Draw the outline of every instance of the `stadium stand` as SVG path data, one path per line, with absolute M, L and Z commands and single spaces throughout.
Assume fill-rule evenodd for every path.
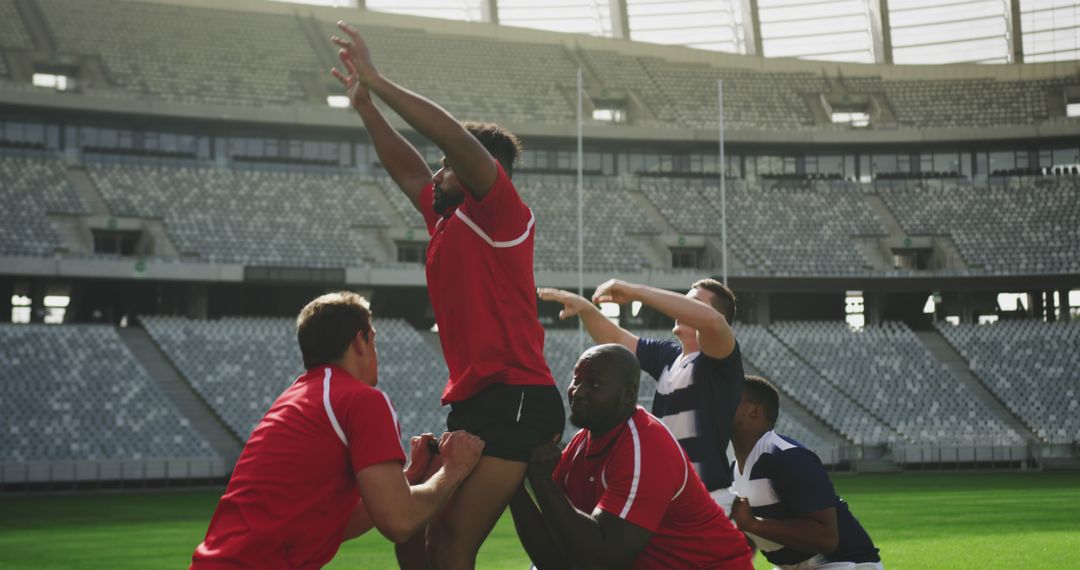
M 351 173 L 329 174 L 304 174 L 207 168 L 202 166 L 182 167 L 88 163 L 90 175 L 114 215 L 146 217 L 164 219 L 169 234 L 182 256 L 195 255 L 204 260 L 225 263 L 314 267 L 341 267 L 361 265 L 370 255 L 360 236 L 350 230 L 356 226 L 384 227 L 388 224 L 366 193 L 372 191 L 371 182 Z
M 33 46 L 30 35 L 26 30 L 16 7 L 14 0 L 0 0 L 0 48 L 31 49 Z M 0 65 L 4 58 L 0 57 Z
M 70 185 L 64 173 L 64 166 L 60 161 L 43 154 L 41 158 L 20 158 L 0 156 L 0 253 L 7 255 L 51 256 L 63 247 L 60 239 L 50 224 L 47 215 L 52 214 L 79 215 L 90 214 L 89 208 Z
M 988 273 L 1032 273 L 1036 274 L 1080 271 L 1080 227 L 1075 223 L 1080 217 L 1080 179 L 1073 177 L 1008 177 L 994 180 L 992 185 L 975 185 L 949 180 L 896 181 L 877 183 L 878 190 L 906 232 L 913 235 L 951 235 L 968 264 L 984 267 Z
M 782 391 L 856 444 L 865 445 L 903 441 L 903 436 L 874 413 L 845 393 L 826 377 L 810 366 L 797 354 L 781 342 L 766 327 L 740 323 L 736 327 L 744 359 L 757 367 Z
M 855 236 L 884 236 L 886 232 L 853 184 L 840 181 L 788 181 L 766 180 L 753 181 L 733 180 L 728 186 L 729 211 L 738 215 L 729 215 L 733 253 L 746 264 L 748 272 L 775 275 L 838 275 L 866 272 L 872 267 L 851 238 Z M 678 232 L 689 234 L 719 235 L 720 230 L 719 188 L 714 182 L 697 179 L 641 177 L 643 192 Z
M 1080 441 L 1080 377 L 1076 376 L 1080 367 L 1080 326 L 1068 323 L 1048 323 L 1033 321 L 999 321 L 991 325 L 959 325 L 938 324 L 938 329 L 968 362 L 971 369 L 987 388 L 1041 437 L 1052 443 L 1071 443 Z
M 946 444 L 968 443 L 1001 444 L 1019 443 L 1020 436 L 998 419 L 982 404 L 926 350 L 905 324 L 890 322 L 853 331 L 843 322 L 786 322 L 774 324 L 771 328 L 778 338 L 847 395 L 897 429 L 911 441 Z
M 585 266 L 595 271 L 639 271 L 647 261 L 630 236 L 656 234 L 658 229 L 633 206 L 624 188 L 593 180 L 584 190 L 584 217 L 585 243 L 590 244 L 585 249 Z M 550 270 L 576 271 L 578 266 L 577 251 L 577 203 L 576 184 L 570 176 L 540 176 L 523 174 L 515 180 L 523 199 L 533 210 L 536 217 L 536 233 L 535 264 L 538 268 Z
M 40 0 L 39 5 L 61 53 L 100 57 L 109 82 L 108 86 L 95 85 L 97 91 L 108 90 L 182 103 L 201 103 L 255 107 L 280 107 L 294 105 L 304 100 L 305 94 L 295 73 L 323 74 L 323 66 L 306 40 L 297 18 L 277 15 L 137 2 L 102 0 Z
M 304 370 L 295 338 L 295 320 L 284 318 L 225 318 L 218 320 L 195 320 L 177 317 L 142 317 L 147 330 L 192 386 L 237 435 L 244 441 L 280 393 Z M 424 432 L 441 433 L 445 430 L 445 410 L 440 407 L 440 395 L 448 375 L 442 357 L 424 341 L 420 333 L 403 321 L 387 319 L 375 322 L 378 338 L 380 378 L 378 386 L 390 397 L 397 411 L 404 438 Z
M 381 72 L 419 93 L 438 94 L 439 103 L 460 120 L 498 121 L 517 124 L 527 123 L 566 124 L 576 120 L 570 97 L 574 92 L 577 66 L 563 47 L 558 45 L 434 34 L 419 30 L 360 25 L 360 29 L 373 52 L 378 54 L 378 64 Z M 329 21 L 322 27 L 325 37 L 342 33 Z
M 52 326 L 47 325 L 0 325 L 0 352 L 3 356 L 4 373 L 0 386 L 0 415 L 3 419 L 4 436 L 0 439 L 0 462 L 21 462 L 41 460 L 135 460 L 157 458 L 204 458 L 216 455 L 209 444 L 193 430 L 138 363 L 112 327 L 96 325 Z
M 380 70 L 421 93 L 439 93 L 439 101 L 459 118 L 493 120 L 514 124 L 571 124 L 574 120 L 574 82 L 579 64 L 589 69 L 590 95 L 602 101 L 607 97 L 639 102 L 644 111 L 631 117 L 631 122 L 647 127 L 713 129 L 719 124 L 714 104 L 717 78 L 725 79 L 726 125 L 735 130 L 780 131 L 834 130 L 848 126 L 820 122 L 810 103 L 830 92 L 830 83 L 819 68 L 782 72 L 697 64 L 623 52 L 481 36 L 467 37 L 403 27 L 361 26 L 367 40 L 379 58 Z M 147 97 L 173 102 L 271 108 L 326 106 L 317 94 L 337 88 L 324 74 L 327 46 L 313 46 L 307 32 L 328 36 L 337 31 L 331 22 L 312 23 L 303 16 L 127 1 L 85 0 L 40 0 L 41 9 L 59 55 L 101 58 L 106 82 L 85 86 L 87 91 L 121 97 Z M 983 127 L 1038 124 L 1056 121 L 1047 94 L 1080 83 L 1076 77 L 1015 81 L 986 78 L 935 80 L 882 78 L 869 68 L 866 75 L 840 77 L 848 96 L 879 95 L 899 123 L 879 125 L 885 129 Z M 0 3 L 4 47 L 31 48 L 11 0 Z

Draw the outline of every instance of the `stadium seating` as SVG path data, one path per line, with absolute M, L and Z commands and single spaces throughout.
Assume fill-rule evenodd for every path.
M 855 236 L 884 236 L 886 232 L 853 184 L 840 181 L 782 181 L 768 180 L 752 181 L 734 180 L 727 185 L 729 216 L 729 236 L 732 253 L 746 265 L 748 273 L 772 275 L 840 275 L 866 272 L 872 267 L 851 238 Z M 720 191 L 713 181 L 690 179 L 641 177 L 641 185 L 645 194 L 678 232 L 689 234 L 719 235 L 720 231 Z
M 994 184 L 984 185 L 961 184 L 951 180 L 893 181 L 878 183 L 878 190 L 906 232 L 913 235 L 950 235 L 967 262 L 991 273 L 1047 274 L 1080 271 L 1080 227 L 1075 221 L 1080 218 L 1080 203 L 1076 198 L 1080 189 L 1080 179 L 1073 177 L 1016 177 L 996 180 Z
M 180 254 L 222 263 L 316 267 L 341 267 L 362 265 L 370 256 L 360 236 L 351 230 L 357 226 L 382 227 L 388 225 L 368 194 L 373 183 L 354 174 L 308 174 L 216 169 L 205 167 L 176 167 L 90 163 L 88 170 L 113 215 L 140 216 L 162 219 Z
M 892 426 L 911 441 L 945 444 L 1008 444 L 1021 442 L 1020 436 L 982 404 L 924 348 L 906 325 L 891 322 L 854 331 L 843 322 L 785 322 L 772 325 L 771 329 L 777 337 L 848 396 Z
M 658 230 L 633 205 L 625 189 L 598 181 L 593 181 L 584 189 L 584 266 L 593 271 L 639 271 L 647 261 L 630 236 L 656 234 Z M 522 175 L 514 178 L 524 201 L 533 209 L 536 219 L 535 265 L 540 269 L 570 271 L 576 271 L 578 266 L 577 239 L 577 203 L 576 182 L 573 178 L 564 176 Z
M 295 320 L 285 318 L 227 318 L 209 321 L 172 317 L 143 317 L 142 321 L 147 330 L 192 386 L 237 435 L 245 440 L 273 402 L 304 369 L 295 337 Z M 379 387 L 390 397 L 396 408 L 404 437 L 424 432 L 443 433 L 447 409 L 440 408 L 440 398 L 447 374 L 442 357 L 424 341 L 420 333 L 403 321 L 387 319 L 376 321 L 379 353 Z
M 739 323 L 736 329 L 744 359 L 754 365 L 785 394 L 802 404 L 805 408 L 855 443 L 861 445 L 870 445 L 905 441 L 903 436 L 896 433 L 895 427 L 888 424 L 879 416 L 839 388 L 828 378 L 807 364 L 804 359 L 778 339 L 765 327 Z
M 521 124 L 569 125 L 575 118 L 574 94 L 577 67 L 586 67 L 589 93 L 595 98 L 628 99 L 644 110 L 630 119 L 642 127 L 716 129 L 718 124 L 716 101 L 717 79 L 724 79 L 725 121 L 732 130 L 799 131 L 848 129 L 846 125 L 818 124 L 809 101 L 831 91 L 830 81 L 816 70 L 777 72 L 690 63 L 605 49 L 568 48 L 561 44 L 429 32 L 415 28 L 360 25 L 384 73 L 421 93 L 438 94 L 438 101 L 459 118 Z M 314 38 L 339 33 L 331 22 L 318 22 L 299 16 L 116 0 L 40 0 L 40 6 L 59 55 L 99 58 L 105 70 L 105 82 L 84 86 L 88 92 L 115 97 L 144 97 L 173 102 L 271 108 L 326 106 L 317 94 L 339 87 L 324 74 L 330 48 L 312 45 Z M 840 78 L 849 96 L 872 94 L 883 97 L 898 122 L 881 128 L 952 128 L 1042 124 L 1053 120 L 1047 93 L 1078 82 L 1073 78 L 1009 81 L 986 78 L 940 80 L 890 79 L 869 75 Z M 32 48 L 11 0 L 0 2 L 0 47 Z
M 361 25 L 360 29 L 377 60 L 381 72 L 414 91 L 436 97 L 439 103 L 460 119 L 521 124 L 525 123 L 568 124 L 575 120 L 575 111 L 568 96 L 574 93 L 577 67 L 566 50 L 558 45 L 434 34 L 412 29 Z M 324 23 L 322 29 L 326 37 L 342 33 L 331 23 Z
M 32 49 L 33 45 L 29 34 L 26 30 L 13 0 L 0 0 L 0 48 Z M 0 56 L 0 66 L 4 58 Z
M 1080 325 L 1068 323 L 1047 323 L 1036 321 L 1000 321 L 991 325 L 959 325 L 938 324 L 938 329 L 968 362 L 972 371 L 1005 406 L 1019 417 L 1041 437 L 1051 443 L 1071 443 L 1080 441 L 1080 346 Z
M 305 37 L 297 17 L 140 2 L 103 0 L 41 0 L 39 4 L 60 52 L 100 57 L 109 82 L 109 86 L 95 85 L 95 91 L 112 91 L 182 103 L 203 103 L 257 107 L 280 107 L 294 105 L 304 100 L 305 93 L 295 74 L 304 72 L 321 77 L 325 71 Z
M 114 328 L 100 325 L 0 325 L 0 352 L 3 356 L 4 372 L 0 384 L 0 415 L 3 419 L 3 435 L 0 439 L 0 462 L 76 460 L 129 460 L 214 457 L 215 453 L 206 441 L 188 425 L 122 342 Z
M 64 173 L 64 166 L 60 161 L 42 154 L 41 158 L 20 158 L 0 156 L 0 254 L 9 255 L 51 256 L 64 246 L 49 222 L 47 214 L 81 215 L 89 213 L 89 208 L 69 183 Z

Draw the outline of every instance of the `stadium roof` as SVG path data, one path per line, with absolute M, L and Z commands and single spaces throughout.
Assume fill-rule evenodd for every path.
M 313 4 L 358 7 L 379 11 L 595 35 L 732 53 L 846 62 L 916 64 L 975 63 L 1012 63 L 1080 60 L 1080 2 L 1065 0 L 551 0 L 541 5 L 529 0 L 277 0 Z

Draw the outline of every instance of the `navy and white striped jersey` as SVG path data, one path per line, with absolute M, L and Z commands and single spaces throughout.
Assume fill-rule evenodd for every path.
M 748 500 L 754 516 L 765 519 L 790 519 L 803 517 L 811 513 L 832 507 L 836 509 L 839 538 L 837 550 L 820 556 L 823 562 L 879 562 L 878 550 L 866 532 L 849 510 L 847 503 L 837 495 L 825 469 L 816 455 L 796 441 L 770 431 L 760 438 L 742 466 L 733 463 L 734 482 L 733 487 L 738 495 Z M 757 536 L 750 535 L 769 561 L 776 565 L 792 565 L 806 560 L 816 555 L 795 550 Z
M 727 454 L 734 413 L 740 402 L 742 390 L 745 382 L 740 349 L 737 343 L 729 356 L 723 359 L 715 359 L 699 352 L 683 355 L 680 343 L 666 340 L 640 338 L 637 348 L 637 355 L 642 369 L 658 381 L 653 403 L 652 413 L 663 421 L 689 455 L 699 476 L 710 492 L 730 486 L 732 479 L 730 463 Z

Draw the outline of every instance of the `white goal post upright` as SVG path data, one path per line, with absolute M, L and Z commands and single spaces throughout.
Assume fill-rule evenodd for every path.
M 577 73 L 577 200 L 578 275 L 578 294 L 584 297 L 584 277 L 583 272 L 584 268 L 583 203 L 583 164 L 584 160 L 583 149 L 583 79 L 582 70 L 579 66 Z M 578 323 L 578 334 L 579 354 L 584 353 L 585 343 L 583 325 L 580 317 Z
M 722 282 L 726 287 L 728 283 L 727 253 L 728 249 L 727 238 L 726 184 L 726 161 L 724 144 L 725 130 L 723 95 L 723 80 L 718 78 L 718 101 L 719 123 L 719 158 L 721 225 L 721 260 Z

